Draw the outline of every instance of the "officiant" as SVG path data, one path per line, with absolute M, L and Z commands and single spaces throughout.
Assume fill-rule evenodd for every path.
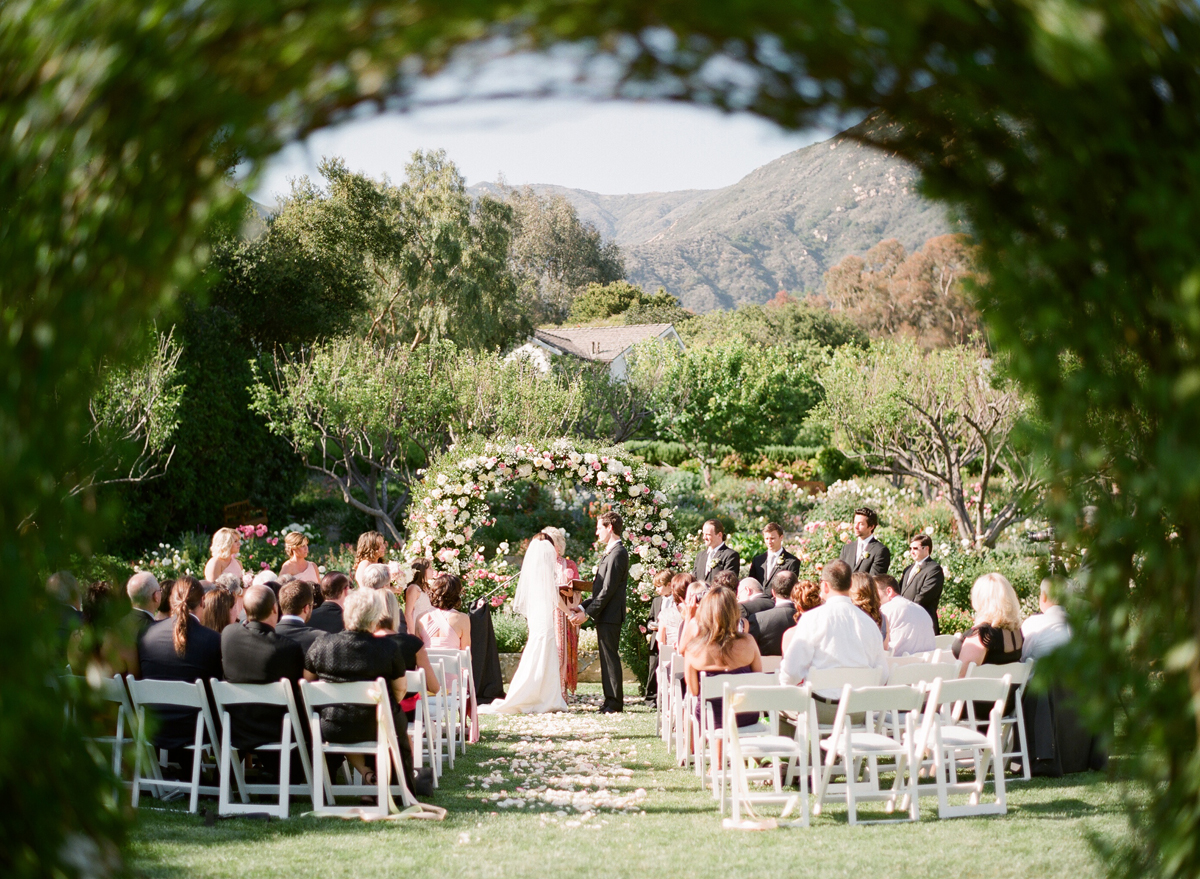
M 555 632 L 559 655 L 560 678 L 564 700 L 569 700 L 569 696 L 576 693 L 578 681 L 578 657 L 579 627 L 571 622 L 563 612 L 559 611 L 556 618 Z M 582 591 L 571 586 L 580 578 L 577 564 L 566 556 L 566 531 L 550 525 L 542 529 L 554 545 L 557 554 L 556 581 L 567 604 L 571 607 L 577 607 L 583 595 Z

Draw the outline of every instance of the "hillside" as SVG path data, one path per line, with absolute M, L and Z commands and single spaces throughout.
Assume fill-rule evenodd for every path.
M 580 216 L 623 247 L 629 280 L 651 291 L 661 286 L 680 298 L 684 306 L 699 312 L 732 307 L 741 302 L 763 303 L 780 290 L 818 289 L 825 271 L 848 253 L 861 253 L 882 239 L 895 237 L 911 250 L 929 238 L 955 229 L 941 208 L 921 198 L 916 191 L 917 173 L 903 161 L 840 135 L 778 158 L 725 189 L 627 195 L 605 195 L 557 186 L 533 186 L 540 193 L 565 195 L 575 206 Z M 497 192 L 493 184 L 472 186 L 472 192 Z

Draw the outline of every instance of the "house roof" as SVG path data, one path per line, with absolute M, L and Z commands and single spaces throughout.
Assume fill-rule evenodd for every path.
M 673 330 L 673 325 L 668 323 L 608 327 L 585 327 L 545 329 L 535 330 L 534 339 L 563 353 L 568 353 L 583 359 L 610 363 L 630 347 L 640 342 L 665 336 Z

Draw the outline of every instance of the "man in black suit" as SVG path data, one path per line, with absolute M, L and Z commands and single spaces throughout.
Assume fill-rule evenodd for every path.
M 762 534 L 768 551 L 753 557 L 748 576 L 765 585 L 769 585 L 774 574 L 779 570 L 787 570 L 799 576 L 800 560 L 783 547 L 783 532 L 781 526 L 771 521 L 764 528 Z
M 796 574 L 790 571 L 781 569 L 775 574 L 770 583 L 770 587 L 774 600 L 774 607 L 755 614 L 751 617 L 749 631 L 756 641 L 763 656 L 782 656 L 782 641 L 784 633 L 795 625 L 795 605 L 791 599 L 791 593 L 798 579 Z
M 279 598 L 281 614 L 275 628 L 276 634 L 290 639 L 298 643 L 306 656 L 309 648 L 317 639 L 326 634 L 323 630 L 310 626 L 309 621 L 313 611 L 314 594 L 312 584 L 302 580 L 293 580 L 281 587 Z
M 769 609 L 775 606 L 775 602 L 769 593 L 764 590 L 761 583 L 756 579 L 748 577 L 741 580 L 737 585 L 736 591 L 743 617 L 749 618 L 755 614 Z
M 877 513 L 872 508 L 864 507 L 855 511 L 853 519 L 853 528 L 856 538 L 845 545 L 838 559 L 849 566 L 852 572 L 864 572 L 872 575 L 887 574 L 891 559 L 890 552 L 887 547 L 873 536 L 878 523 Z
M 75 576 L 69 571 L 63 570 L 51 574 L 46 583 L 47 593 L 57 601 L 59 619 L 57 629 L 58 644 L 61 657 L 65 664 L 67 645 L 72 633 L 83 626 L 82 602 L 82 591 Z
M 343 605 L 349 591 L 350 581 L 343 573 L 326 577 L 321 586 L 324 601 L 310 616 L 309 625 L 326 633 L 336 634 L 344 630 L 343 613 Z
M 623 677 L 619 650 L 621 630 L 626 614 L 627 589 L 629 562 L 628 552 L 621 542 L 624 521 L 617 512 L 607 511 L 599 517 L 596 531 L 597 539 L 604 547 L 594 579 L 592 597 L 582 603 L 583 612 L 596 623 L 604 700 L 600 713 L 623 712 Z
M 159 583 L 152 573 L 146 572 L 137 572 L 127 580 L 126 591 L 132 606 L 129 616 L 136 625 L 136 630 L 139 635 L 155 622 L 155 614 L 161 601 L 162 591 Z
M 295 687 L 304 673 L 304 653 L 298 643 L 277 633 L 274 628 L 279 618 L 275 594 L 268 586 L 260 585 L 246 589 L 243 602 L 247 617 L 247 621 L 227 626 L 221 634 L 222 662 L 226 680 L 232 683 L 257 684 L 274 683 L 287 678 Z M 265 744 L 280 741 L 282 717 L 286 709 L 274 706 L 256 705 L 231 706 L 232 745 L 239 750 L 250 750 Z
M 944 572 L 939 562 L 931 558 L 932 540 L 927 534 L 918 533 L 909 541 L 909 550 L 914 561 L 903 570 L 900 583 L 902 597 L 922 606 L 932 618 L 935 636 L 940 634 L 937 611 L 944 585 Z
M 716 520 L 710 519 L 702 526 L 702 538 L 706 547 L 697 554 L 693 574 L 698 581 L 710 582 L 714 573 L 725 570 L 731 572 L 735 578 L 740 577 L 740 557 L 738 552 L 725 545 L 723 525 Z

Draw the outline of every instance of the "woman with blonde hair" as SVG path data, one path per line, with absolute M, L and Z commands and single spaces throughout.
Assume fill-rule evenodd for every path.
M 361 575 L 367 566 L 373 564 L 385 564 L 387 545 L 383 535 L 376 531 L 369 531 L 361 534 L 357 542 L 355 554 L 356 565 L 354 575 L 357 585 L 362 586 Z
M 280 566 L 280 576 L 289 576 L 315 584 L 319 584 L 321 580 L 316 564 L 308 560 L 308 551 L 309 543 L 308 538 L 300 531 L 289 531 L 284 538 L 285 548 L 290 557 Z
M 954 656 L 962 661 L 962 674 L 965 675 L 969 664 L 1004 664 L 1021 661 L 1023 641 L 1019 600 L 1011 584 L 1003 575 L 994 572 L 983 575 L 976 580 L 971 589 L 971 601 L 975 614 L 973 627 L 957 639 L 953 646 Z
M 215 532 L 212 539 L 210 549 L 210 558 L 205 566 L 204 575 L 204 580 L 215 583 L 223 574 L 234 574 L 240 579 L 245 575 L 240 563 L 236 557 L 240 549 L 241 537 L 234 528 L 222 527 Z

